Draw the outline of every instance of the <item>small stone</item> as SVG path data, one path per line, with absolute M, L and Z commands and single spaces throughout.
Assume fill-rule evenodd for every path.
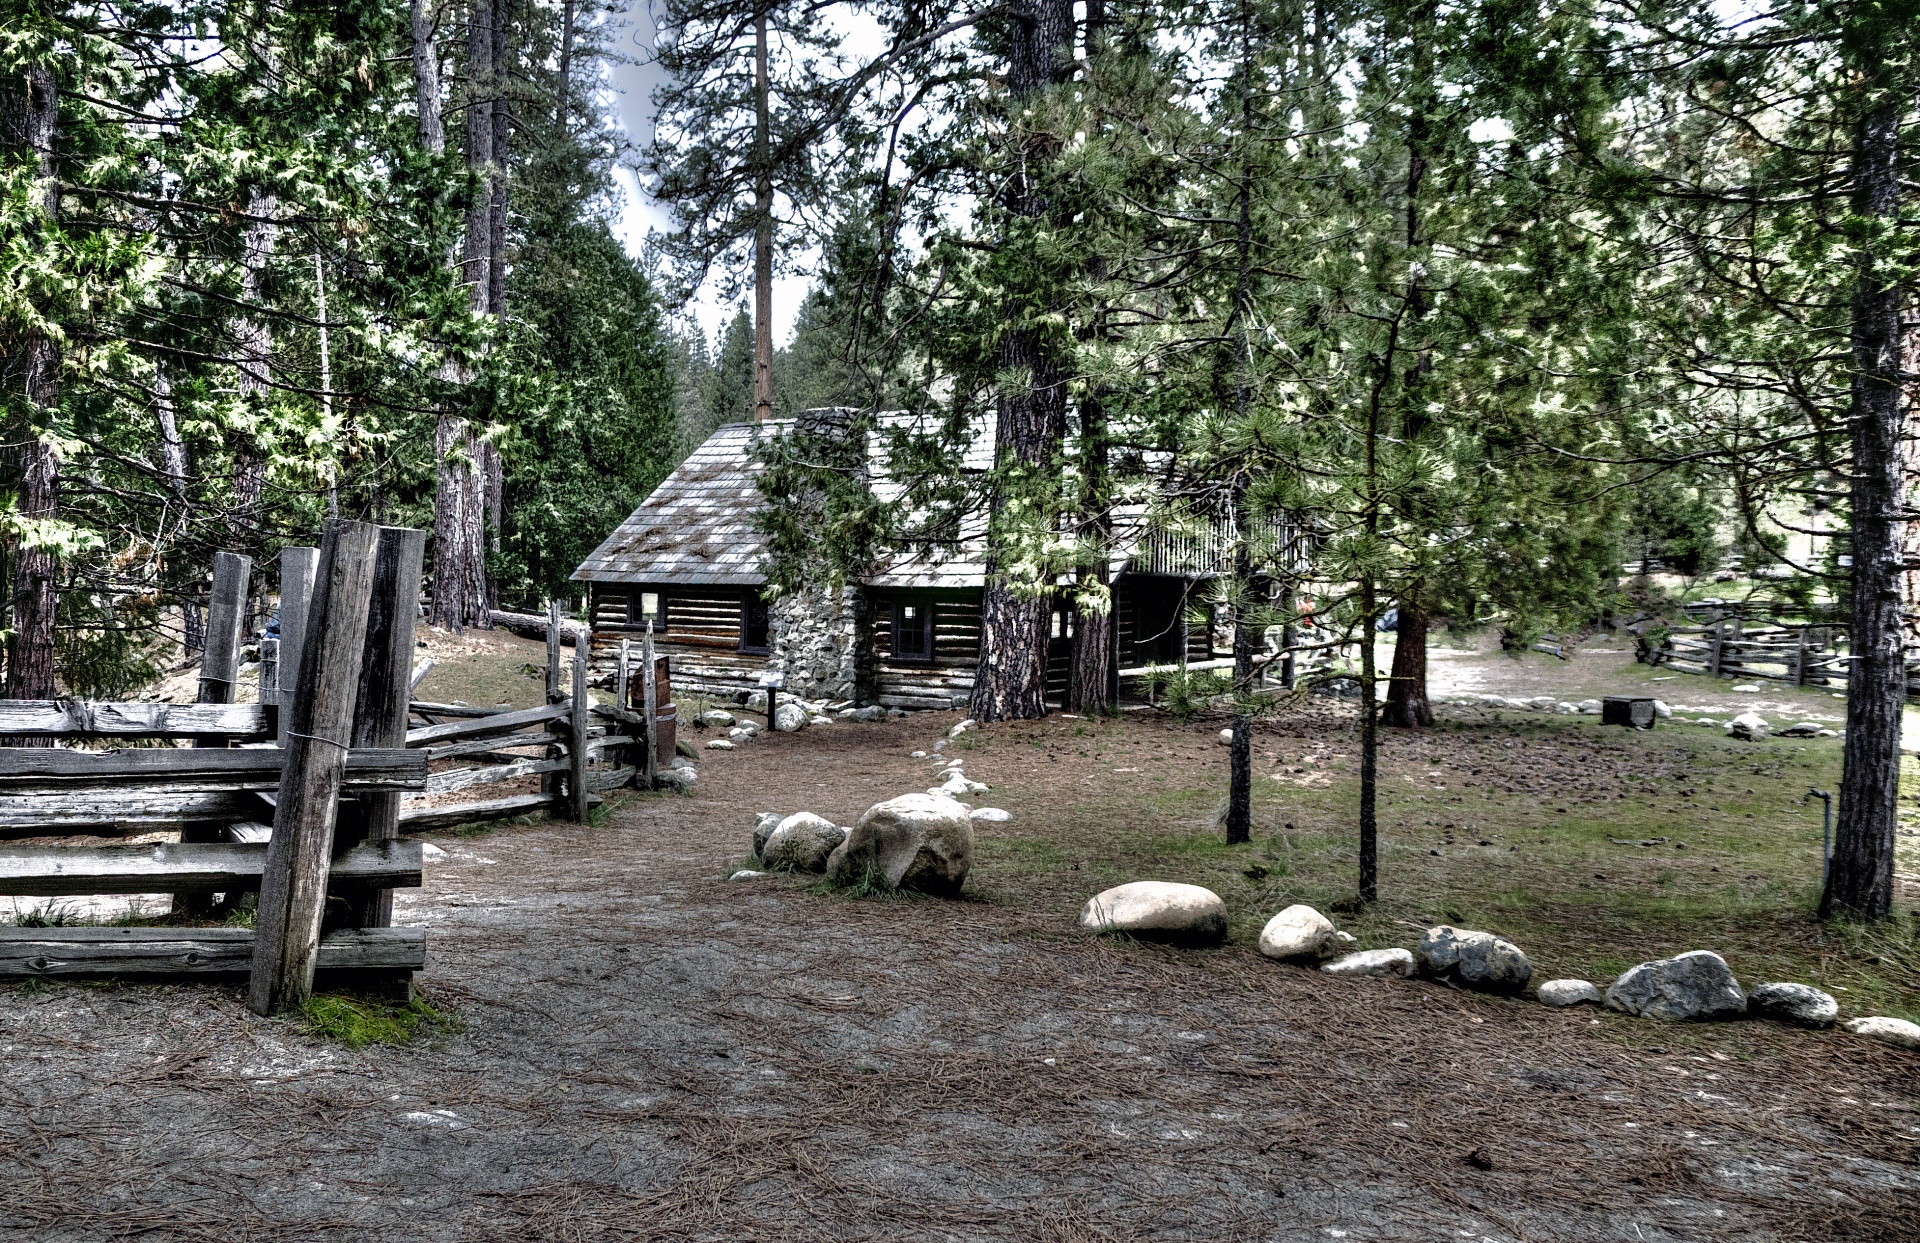
M 750 741 L 755 735 L 755 731 L 748 730 L 740 727 L 734 727 L 728 731 L 728 739 L 736 743 Z
M 967 718 L 954 725 L 948 732 L 948 738 L 958 738 L 961 734 L 978 729 L 977 722 L 972 718 Z
M 774 712 L 774 726 L 777 731 L 785 733 L 798 732 L 809 724 L 808 714 L 800 704 L 790 701 L 781 701 Z
M 730 726 L 734 724 L 735 718 L 732 713 L 714 708 L 703 713 L 700 719 L 706 724 L 714 726 Z
M 1230 728 L 1223 728 L 1218 735 L 1218 740 L 1221 745 L 1231 745 L 1233 737 L 1233 730 Z
M 1852 1019 L 1843 1024 L 1845 1030 L 1890 1044 L 1903 1049 L 1920 1050 L 1920 1024 L 1886 1016 L 1872 1016 Z
M 1812 738 L 1820 736 L 1823 728 L 1818 722 L 1811 722 L 1803 721 L 1787 727 L 1779 731 L 1777 736 L 1784 738 Z
M 1729 687 L 1730 691 L 1738 693 L 1759 693 L 1761 688 L 1758 684 L 1752 683 L 1738 684 Z
M 1266 923 L 1259 937 L 1259 951 L 1267 957 L 1282 960 L 1329 957 L 1334 945 L 1336 930 L 1331 921 L 1309 905 L 1295 904 L 1279 912 Z
M 1743 740 L 1756 741 L 1765 739 L 1769 732 L 1769 724 L 1755 712 L 1744 712 L 1727 722 L 1726 731 L 1729 736 Z
M 1653 702 L 1653 706 L 1657 717 L 1661 719 L 1670 719 L 1673 714 L 1673 709 L 1663 701 L 1656 698 Z
M 1579 702 L 1576 706 L 1577 710 L 1580 714 L 1595 715 L 1601 714 L 1603 708 L 1602 701 L 1595 699 L 1588 699 Z
M 928 753 L 923 750 L 917 750 L 910 753 L 910 758 L 928 758 Z
M 658 777 L 662 784 L 681 794 L 690 794 L 698 776 L 697 770 L 693 766 L 669 768 L 658 773 Z
M 1346 954 L 1322 965 L 1319 970 L 1326 973 L 1343 976 L 1400 977 L 1409 978 L 1415 974 L 1414 954 L 1403 948 L 1358 951 Z
M 1807 985 L 1788 982 L 1775 982 L 1758 985 L 1748 996 L 1748 1013 L 1754 1017 L 1772 1019 L 1812 1028 L 1827 1028 L 1833 1025 L 1839 1010 L 1837 1002 L 1830 994 Z
M 1560 701 L 1555 703 L 1553 710 L 1556 714 L 1567 715 L 1578 714 L 1578 708 L 1575 704 L 1565 701 Z
M 905 710 L 894 706 L 887 709 L 887 715 L 889 719 L 896 719 L 908 717 L 909 713 Z
M 768 877 L 774 874 L 766 871 L 749 869 L 741 869 L 731 874 L 728 879 L 732 881 L 748 880 Z
M 946 751 L 950 746 L 950 742 L 945 737 L 936 741 L 933 745 L 933 752 L 936 754 Z
M 1357 945 L 1357 938 L 1344 931 L 1336 930 L 1334 934 L 1334 938 L 1340 945 L 1347 946 Z
M 1226 938 L 1227 920 L 1225 905 L 1218 895 L 1204 887 L 1174 882 L 1140 881 L 1113 887 L 1088 900 L 1079 918 L 1080 927 L 1102 933 L 1121 932 L 1145 939 L 1192 945 L 1218 945 Z
M 1577 979 L 1556 979 L 1541 984 L 1537 991 L 1538 1000 L 1544 1004 L 1556 1007 L 1564 1007 L 1590 1002 L 1597 1004 L 1602 1000 L 1598 988 L 1588 981 Z
M 756 816 L 753 838 L 754 844 L 753 852 L 757 857 L 763 854 L 768 838 L 786 817 L 786 813 L 772 812 L 758 812 Z
M 1532 970 L 1527 955 L 1511 942 L 1488 932 L 1454 928 L 1442 925 L 1427 930 L 1416 947 L 1415 954 L 1422 974 L 1481 991 L 1512 993 L 1522 992 L 1531 978 Z
M 747 694 L 744 706 L 747 711 L 764 714 L 767 709 L 768 700 L 766 690 L 756 690 Z
M 735 743 L 727 739 L 713 739 L 706 742 L 704 745 L 706 749 L 721 750 L 731 750 L 735 749 Z
M 1617 978 L 1606 992 L 1605 1003 L 1609 1008 L 1633 1015 L 1663 1020 L 1720 1019 L 1745 1014 L 1748 1000 L 1723 958 L 1711 951 L 1693 951 L 1667 959 L 1640 964 Z
M 869 705 L 864 707 L 845 709 L 839 714 L 845 719 L 865 723 L 873 723 L 887 719 L 889 710 L 882 705 Z
M 813 715 L 808 718 L 808 725 L 819 726 L 829 725 L 833 723 L 833 718 L 826 715 Z
M 1814 737 L 1823 738 L 1832 738 L 1841 736 L 1841 732 L 1828 728 L 1824 728 L 1817 731 Z
M 970 814 L 970 819 L 975 822 L 996 823 L 1010 822 L 1012 818 L 1011 814 L 1004 809 L 992 807 L 981 807 L 973 810 Z

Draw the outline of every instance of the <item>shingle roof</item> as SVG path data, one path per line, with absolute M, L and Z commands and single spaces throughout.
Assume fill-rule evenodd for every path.
M 610 583 L 667 583 L 757 586 L 765 581 L 760 569 L 766 541 L 752 520 L 760 499 L 754 448 L 759 436 L 786 433 L 793 420 L 723 425 L 684 461 L 572 574 L 574 580 Z M 903 588 L 971 588 L 985 582 L 985 514 L 972 513 L 963 518 L 957 546 L 936 562 L 923 554 L 898 552 L 866 582 L 875 586 Z M 1196 569 L 1166 556 L 1150 533 L 1146 506 L 1132 505 L 1115 509 L 1112 572 L 1191 573 Z M 995 433 L 993 417 L 987 415 L 961 458 L 964 472 L 985 472 L 991 468 Z M 869 444 L 869 480 L 882 500 L 895 500 L 903 489 L 887 477 L 885 444 L 876 435 Z M 882 424 L 911 427 L 920 416 L 896 412 L 879 415 Z
M 751 517 L 760 500 L 755 481 L 759 468 L 751 451 L 757 432 L 785 431 L 789 421 L 775 420 L 762 424 L 741 423 L 722 426 L 697 448 L 571 575 L 579 581 L 618 583 L 671 582 L 693 584 L 760 585 L 764 538 L 754 525 Z

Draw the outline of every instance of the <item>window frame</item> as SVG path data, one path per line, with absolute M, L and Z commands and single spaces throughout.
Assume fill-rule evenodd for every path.
M 907 596 L 897 596 L 892 599 L 889 626 L 889 658 L 897 663 L 927 665 L 935 664 L 937 633 L 935 623 L 937 602 L 930 598 Z M 924 644 L 924 651 L 920 653 L 901 653 L 899 640 L 903 630 L 903 611 L 912 608 L 925 610 L 915 623 Z
M 747 654 L 765 655 L 771 653 L 771 605 L 756 590 L 750 589 L 742 597 L 738 651 Z M 764 613 L 766 623 L 763 631 L 761 644 L 755 645 L 750 642 L 753 615 L 756 607 Z
M 637 629 L 644 629 L 647 621 L 647 616 L 644 610 L 644 596 L 651 595 L 656 597 L 657 611 L 654 617 L 653 634 L 658 635 L 667 632 L 667 593 L 659 588 L 633 588 L 628 593 L 628 624 Z

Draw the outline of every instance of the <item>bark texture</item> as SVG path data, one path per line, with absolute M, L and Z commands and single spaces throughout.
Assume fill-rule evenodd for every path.
M 754 419 L 760 422 L 772 417 L 772 366 L 773 188 L 771 163 L 767 17 L 764 9 L 757 14 L 755 28 L 754 90 L 756 121 L 754 142 L 756 215 L 754 251 L 755 301 L 754 392 Z
M 1904 522 L 1901 377 L 1903 372 L 1902 289 L 1868 244 L 1859 256 L 1852 319 L 1852 346 L 1851 625 L 1852 663 L 1849 671 L 1843 772 L 1832 862 L 1819 910 L 1822 918 L 1840 915 L 1877 919 L 1890 915 L 1897 818 L 1901 722 L 1905 694 L 1900 559 Z M 1892 222 L 1900 211 L 1899 148 L 1900 97 L 1884 85 L 1860 122 L 1855 148 L 1854 205 L 1857 214 L 1870 220 Z
M 58 461 L 43 434 L 58 401 L 60 358 L 56 342 L 43 331 L 30 329 L 6 344 L 7 385 L 23 398 L 23 418 L 9 436 L 17 446 L 18 510 L 27 519 L 53 519 L 58 507 Z M 57 602 L 56 564 L 51 551 L 22 539 L 12 548 L 12 635 L 8 642 L 6 692 L 9 698 L 44 699 L 55 697 L 54 637 Z M 49 225 L 58 217 L 60 202 L 55 156 L 57 136 L 58 85 L 51 68 L 35 64 L 6 89 L 7 139 L 36 167 L 35 204 Z M 11 739 L 12 745 L 48 745 L 47 740 Z
M 1427 692 L 1427 642 L 1431 619 L 1416 597 L 1409 595 L 1398 604 L 1397 637 L 1386 701 L 1382 708 L 1382 720 L 1389 725 L 1406 728 L 1419 728 L 1432 726 L 1434 718 Z

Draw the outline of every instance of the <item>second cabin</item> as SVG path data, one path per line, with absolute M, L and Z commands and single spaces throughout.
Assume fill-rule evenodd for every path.
M 788 432 L 793 420 L 722 426 L 683 462 L 575 571 L 573 578 L 589 585 L 596 665 L 612 663 L 621 639 L 638 637 L 650 622 L 658 651 L 671 656 L 675 687 L 738 700 L 762 690 L 762 674 L 781 673 L 784 690 L 804 698 L 914 709 L 965 707 L 979 658 L 984 568 L 976 544 L 945 560 L 903 557 L 837 593 L 797 592 L 767 601 L 761 568 L 767 542 L 753 520 L 761 498 L 756 447 L 762 438 Z M 1204 588 L 1219 554 L 1210 542 L 1149 533 L 1136 512 L 1118 525 L 1140 533 L 1121 541 L 1110 569 L 1115 617 L 1113 666 L 1123 684 L 1153 666 L 1196 665 L 1230 656 L 1224 635 L 1217 644 Z M 1072 605 L 1062 596 L 1052 609 L 1047 698 L 1056 702 L 1063 696 L 1074 641 Z M 984 472 L 992 459 L 993 427 L 989 419 L 966 454 L 965 470 Z M 803 418 L 838 415 L 837 411 L 809 412 Z

